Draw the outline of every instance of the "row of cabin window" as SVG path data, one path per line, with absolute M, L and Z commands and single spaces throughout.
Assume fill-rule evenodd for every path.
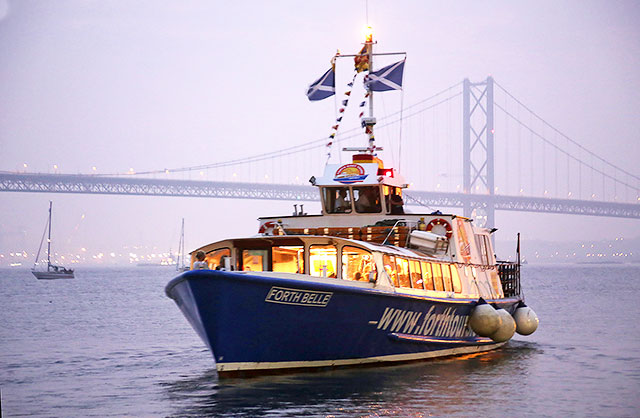
M 457 266 L 453 265 L 437 263 L 408 259 L 385 254 L 383 257 L 384 268 L 396 287 L 443 291 L 452 291 L 461 294 L 462 288 Z
M 304 273 L 318 277 L 337 277 L 338 259 L 338 249 L 333 245 L 310 245 L 309 250 L 309 267 L 305 269 L 304 246 L 275 246 L 263 249 L 242 249 L 240 253 L 239 262 L 233 269 L 245 271 L 268 271 L 292 273 Z M 372 255 L 369 251 L 357 247 L 345 246 L 342 249 L 342 278 L 347 280 L 368 281 L 369 273 L 376 270 Z M 206 261 L 210 269 L 218 269 L 224 266 L 224 257 L 230 257 L 231 253 L 229 247 L 212 251 L 206 255 Z
M 351 213 L 354 207 L 357 213 L 380 213 L 382 210 L 382 199 L 379 186 L 355 186 L 353 187 L 323 187 L 323 199 L 326 212 L 331 214 L 342 213 Z M 400 188 L 384 186 L 384 199 L 387 213 L 396 214 L 403 214 L 404 212 Z
M 244 271 L 268 271 L 294 273 L 306 273 L 312 276 L 321 277 L 337 277 L 337 260 L 338 250 L 334 245 L 310 245 L 309 250 L 309 268 L 305 270 L 304 246 L 275 246 L 268 249 L 243 249 L 241 253 L 241 263 L 237 268 Z M 400 287 L 429 290 L 461 292 L 461 283 L 457 268 L 451 265 L 408 259 L 384 254 L 383 259 L 384 267 L 396 287 Z M 371 272 L 376 270 L 372 255 L 369 251 L 358 247 L 344 246 L 342 250 L 342 278 L 346 280 L 367 281 Z M 224 248 L 209 253 L 206 258 L 210 269 L 224 267 L 224 257 L 230 257 L 230 249 Z

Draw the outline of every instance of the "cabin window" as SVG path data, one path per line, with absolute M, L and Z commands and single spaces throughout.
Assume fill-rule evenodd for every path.
M 411 281 L 412 287 L 418 289 L 423 289 L 423 281 L 420 263 L 420 261 L 416 260 L 410 260 L 409 262 Z
M 217 270 L 225 267 L 224 262 L 224 257 L 230 257 L 231 253 L 229 248 L 221 248 L 223 249 L 218 249 L 211 252 L 207 254 L 205 260 L 207 263 L 209 269 L 215 269 Z
M 422 271 L 422 275 L 424 287 L 427 290 L 434 290 L 434 285 L 431 267 L 431 263 L 426 262 L 422 261 L 424 262 L 421 262 Z
M 451 273 L 452 279 L 453 289 L 455 293 L 461 293 L 462 291 L 462 287 L 460 278 L 458 270 L 458 267 L 455 265 L 451 265 Z
M 395 287 L 399 287 L 396 269 L 395 257 L 385 254 L 383 257 L 383 262 L 384 268 L 387 273 L 391 279 Z
M 372 255 L 369 251 L 360 248 L 346 246 L 342 248 L 342 278 L 346 280 L 363 281 L 368 281 L 368 276 L 371 271 L 375 270 L 375 266 Z
M 311 245 L 309 251 L 309 273 L 311 276 L 322 277 L 330 277 L 334 278 L 337 277 L 337 250 L 335 246 L 331 245 Z
M 379 213 L 381 210 L 379 186 L 362 186 L 362 187 L 353 187 L 353 193 L 355 201 L 355 208 L 358 213 Z
M 445 290 L 450 292 L 453 291 L 453 288 L 451 276 L 450 266 L 446 264 L 442 264 L 444 265 L 441 265 L 442 269 L 444 286 Z
M 437 263 L 432 263 L 433 274 L 433 278 L 435 287 L 435 290 L 440 291 L 444 291 L 444 286 L 442 276 L 442 272 L 441 265 Z
M 486 242 L 484 238 L 485 238 L 485 236 L 476 234 L 475 236 L 474 234 L 475 241 L 480 253 L 481 260 L 481 264 L 487 265 L 491 264 L 489 263 L 488 252 Z
M 387 213 L 394 214 L 404 214 L 402 194 L 402 189 L 398 187 L 394 187 L 384 186 L 384 192 L 385 196 Z
M 272 270 L 275 272 L 300 273 L 304 273 L 304 246 L 274 246 L 272 249 Z
M 403 258 L 396 257 L 396 265 L 398 280 L 400 287 L 411 288 L 411 283 L 409 275 L 409 269 L 408 260 Z
M 492 246 L 490 241 L 490 237 L 486 235 L 483 236 L 484 239 L 486 251 L 487 261 L 487 265 L 492 265 L 494 264 L 492 252 L 491 253 Z
M 268 271 L 269 267 L 268 250 L 250 250 L 246 249 L 242 251 L 242 267 L 243 271 Z
M 351 193 L 348 187 L 323 187 L 325 209 L 327 213 L 333 214 L 338 213 L 348 213 L 352 212 L 351 197 Z

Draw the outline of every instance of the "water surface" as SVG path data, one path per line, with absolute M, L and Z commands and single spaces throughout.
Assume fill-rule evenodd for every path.
M 182 416 L 288 417 L 477 416 L 637 416 L 640 405 L 640 315 L 640 266 L 610 265 L 539 266 L 523 265 L 523 286 L 528 304 L 538 313 L 541 323 L 537 332 L 527 337 L 518 336 L 502 349 L 487 354 L 392 367 L 357 369 L 218 381 L 212 357 L 173 302 L 164 295 L 164 286 L 176 272 L 170 268 L 136 267 L 125 269 L 78 269 L 75 280 L 37 281 L 28 270 L 0 269 L 0 382 L 3 416 Z

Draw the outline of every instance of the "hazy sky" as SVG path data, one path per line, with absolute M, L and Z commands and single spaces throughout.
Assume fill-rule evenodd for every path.
M 0 0 L 0 170 L 21 170 L 26 162 L 29 171 L 52 172 L 54 163 L 65 173 L 88 173 L 94 165 L 102 173 L 206 164 L 296 145 L 326 135 L 334 114 L 333 103 L 309 103 L 304 95 L 307 85 L 326 70 L 336 48 L 348 54 L 358 51 L 366 18 L 365 1 L 265 1 L 62 1 Z M 490 75 L 545 119 L 590 150 L 637 175 L 640 152 L 640 3 L 633 1 L 456 1 L 369 1 L 368 14 L 381 50 L 408 52 L 404 102 L 408 105 L 467 78 L 480 81 Z M 186 218 L 188 248 L 226 237 L 255 233 L 257 216 L 291 213 L 292 203 L 214 199 L 1 193 L 0 198 L 0 250 L 36 250 L 46 216 L 47 200 L 54 200 L 57 232 L 64 246 L 92 248 L 140 244 L 176 248 L 180 218 Z M 640 221 L 601 218 L 548 216 L 498 212 L 497 223 L 504 241 L 520 230 L 526 238 L 566 240 L 640 236 Z

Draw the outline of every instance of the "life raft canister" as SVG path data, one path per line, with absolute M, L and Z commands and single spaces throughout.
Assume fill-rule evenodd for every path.
M 452 237 L 453 230 L 451 224 L 444 219 L 440 218 L 437 218 L 432 220 L 427 224 L 426 229 L 427 232 L 431 232 L 434 228 L 439 229 L 444 228 L 446 238 L 449 239 Z M 436 231 L 439 232 L 441 231 Z

